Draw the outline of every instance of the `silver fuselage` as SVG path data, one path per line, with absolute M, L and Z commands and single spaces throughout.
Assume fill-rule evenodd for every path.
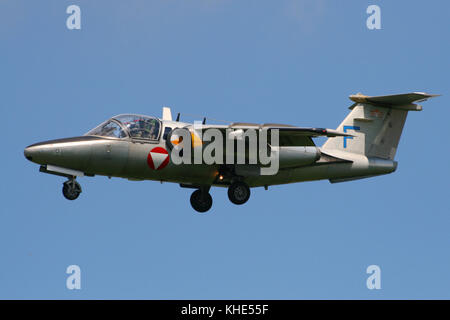
M 128 138 L 115 138 L 85 135 L 78 137 L 54 140 L 38 143 L 25 148 L 25 156 L 31 161 L 44 166 L 50 165 L 82 172 L 86 175 L 99 175 L 126 178 L 132 180 L 150 180 L 171 182 L 190 185 L 204 185 L 227 186 L 227 181 L 218 181 L 219 165 L 193 164 L 182 164 L 176 165 L 171 161 L 161 170 L 155 170 L 149 167 L 148 162 L 149 151 L 157 147 L 165 148 L 167 141 L 160 135 L 159 140 L 153 141 L 145 141 Z M 386 174 L 395 171 L 397 165 L 395 161 L 372 158 L 344 152 L 329 155 L 329 152 L 313 163 L 296 167 L 282 168 L 274 175 L 251 174 L 252 170 L 249 165 L 236 165 L 237 170 L 251 173 L 244 176 L 244 180 L 250 187 L 265 186 L 325 179 L 338 182 L 358 178 Z M 162 122 L 162 133 L 167 125 L 173 128 L 188 125 L 172 122 Z M 347 161 L 326 161 L 331 156 L 338 157 Z

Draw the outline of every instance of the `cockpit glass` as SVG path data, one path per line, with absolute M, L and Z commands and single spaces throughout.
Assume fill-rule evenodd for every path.
M 113 118 L 122 123 L 123 126 L 126 127 L 129 133 L 132 138 L 156 140 L 158 138 L 160 130 L 160 122 L 155 118 L 145 116 L 135 115 L 121 115 Z
M 95 135 L 108 137 L 123 138 L 127 137 L 127 135 L 120 125 L 115 122 L 110 120 L 105 122 L 101 124 L 95 128 L 89 131 L 86 135 Z

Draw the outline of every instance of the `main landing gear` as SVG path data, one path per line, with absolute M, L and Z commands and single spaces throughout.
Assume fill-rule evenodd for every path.
M 228 189 L 228 194 L 229 200 L 233 203 L 237 205 L 241 205 L 247 202 L 250 196 L 250 190 L 249 186 L 245 183 L 240 181 L 238 181 L 231 184 Z
M 211 196 L 209 192 L 209 187 L 202 187 L 193 192 L 190 198 L 190 202 L 194 210 L 198 212 L 203 213 L 209 210 L 212 206 L 213 201 Z M 247 202 L 250 196 L 250 190 L 249 186 L 245 183 L 241 181 L 234 181 L 228 188 L 228 194 L 229 200 L 233 203 L 237 205 L 241 205 Z
M 80 184 L 73 178 L 63 183 L 63 185 L 62 192 L 65 198 L 69 200 L 73 200 L 77 199 L 82 191 Z
M 190 202 L 195 211 L 199 211 L 197 212 L 203 213 L 207 211 L 211 208 L 213 201 L 211 196 L 209 192 L 209 188 L 201 188 L 193 192 L 190 198 Z

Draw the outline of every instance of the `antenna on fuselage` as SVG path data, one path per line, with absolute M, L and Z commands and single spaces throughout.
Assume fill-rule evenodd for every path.
M 178 113 L 176 118 L 176 122 L 179 122 L 180 118 L 180 113 Z
M 202 125 L 206 124 L 206 117 L 204 117 L 203 120 L 202 124 L 204 124 Z

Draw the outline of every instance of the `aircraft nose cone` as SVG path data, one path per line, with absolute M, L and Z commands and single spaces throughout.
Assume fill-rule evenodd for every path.
M 29 146 L 24 149 L 24 155 L 27 160 L 32 161 L 33 161 L 33 156 L 36 156 L 38 152 L 37 148 L 36 148 L 32 146 Z
M 26 159 L 32 162 L 39 164 L 48 164 L 50 160 L 51 161 L 53 157 L 58 152 L 55 152 L 55 149 L 52 144 L 45 142 L 38 142 L 40 143 L 33 144 L 29 146 L 24 149 L 24 155 Z
M 102 141 L 102 139 L 97 137 L 81 136 L 82 137 L 77 137 L 58 139 L 39 142 L 28 146 L 24 150 L 24 155 L 28 160 L 41 165 L 51 165 L 74 169 L 75 170 L 81 169 L 85 167 L 90 158 L 91 152 L 92 142 Z

